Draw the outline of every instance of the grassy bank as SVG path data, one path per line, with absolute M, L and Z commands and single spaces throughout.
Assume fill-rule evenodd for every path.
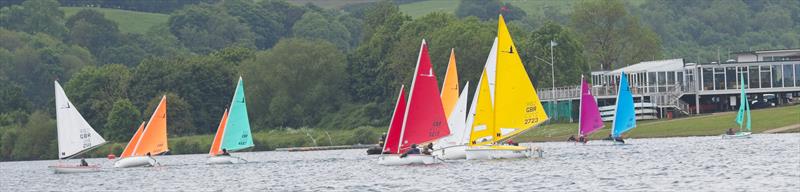
M 165 23 L 167 22 L 169 15 L 165 14 L 142 12 L 133 11 L 116 9 L 102 8 L 74 7 L 61 7 L 67 17 L 71 16 L 83 9 L 92 9 L 103 13 L 106 18 L 117 23 L 121 32 L 142 34 L 155 25 Z
M 729 112 L 725 113 L 714 114 L 669 120 L 657 120 L 637 122 L 637 127 L 624 135 L 635 138 L 697 136 L 719 135 L 729 128 L 738 128 L 738 126 L 734 121 L 736 117 L 736 112 Z M 794 124 L 800 124 L 800 105 L 765 109 L 755 110 L 751 111 L 753 123 L 752 128 L 754 133 L 760 133 L 764 131 Z M 519 136 L 517 140 L 526 142 L 535 141 L 560 141 L 565 140 L 571 135 L 577 135 L 577 123 L 572 123 L 568 124 L 563 124 L 545 125 Z M 601 139 L 608 136 L 611 127 L 610 123 L 606 123 L 605 127 L 590 136 L 590 138 L 597 139 Z

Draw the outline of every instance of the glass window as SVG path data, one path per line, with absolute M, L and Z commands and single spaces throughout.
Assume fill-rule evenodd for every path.
M 742 79 L 739 79 L 743 77 L 745 82 L 744 84 L 745 88 L 748 88 L 748 67 L 744 66 L 746 67 L 737 67 L 736 86 L 737 90 L 738 89 L 742 88 L 740 87 Z
M 760 74 L 761 88 L 771 88 L 771 74 L 770 69 L 771 71 L 771 66 L 760 66 Z
M 702 84 L 703 90 L 713 90 L 713 72 L 711 68 L 702 68 Z
M 658 80 L 659 92 L 666 92 L 666 72 L 658 72 Z
M 793 69 L 791 64 L 785 64 L 787 65 L 783 65 L 783 82 L 785 87 L 791 87 L 795 86 L 793 81 L 795 76 L 793 72 Z
M 682 71 L 678 71 L 680 72 L 677 72 L 677 79 L 675 79 L 679 82 L 676 82 L 680 85 L 685 86 L 684 81 L 684 76 Z
M 671 72 L 667 72 L 667 85 L 670 86 L 674 86 L 675 84 L 675 72 L 673 71 L 669 71 Z
M 722 90 L 726 89 L 725 84 L 725 73 L 724 68 L 719 67 L 715 67 L 714 70 L 714 86 L 715 90 Z
M 795 77 L 795 85 L 796 87 L 800 87 L 800 64 L 796 64 L 794 65 Z
M 783 87 L 782 78 L 783 80 L 782 66 L 780 65 L 773 65 L 772 68 L 772 79 L 773 81 L 772 86 L 775 87 Z
M 726 83 L 726 87 L 729 89 L 737 89 L 740 87 L 737 85 L 736 67 L 726 67 L 725 70 L 726 79 L 725 81 Z
M 759 67 L 757 66 L 750 66 L 749 69 L 749 87 L 752 88 L 758 88 L 760 87 L 759 76 Z
M 649 72 L 647 73 L 648 78 L 648 82 L 649 92 L 655 92 L 656 82 L 656 73 L 654 72 Z

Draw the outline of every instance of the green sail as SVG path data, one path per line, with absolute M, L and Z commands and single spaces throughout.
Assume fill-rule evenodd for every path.
M 230 151 L 234 151 L 248 148 L 254 146 L 248 117 L 242 78 L 240 76 L 230 108 L 228 119 L 225 128 L 220 148 Z

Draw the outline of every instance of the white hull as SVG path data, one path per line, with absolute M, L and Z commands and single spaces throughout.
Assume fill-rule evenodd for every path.
M 465 151 L 467 160 L 499 159 L 529 158 L 534 156 L 534 150 L 538 157 L 542 157 L 542 152 L 539 148 L 535 149 L 535 150 L 525 146 L 474 146 L 468 147 Z
M 58 174 L 65 173 L 80 173 L 97 172 L 101 171 L 100 166 L 96 165 L 90 166 L 77 166 L 61 165 L 57 165 L 55 166 L 49 166 L 49 168 L 54 170 L 54 172 Z
M 433 151 L 433 155 L 445 160 L 451 160 L 466 159 L 466 146 L 460 145 L 462 146 L 457 146 L 447 147 L 442 149 L 438 149 Z
M 430 164 L 441 163 L 442 162 L 435 157 L 431 155 L 411 154 L 406 157 L 402 158 L 397 154 L 393 154 L 389 155 L 384 155 L 380 156 L 378 160 L 378 164 L 383 165 L 391 166 L 398 165 L 426 165 Z
M 154 166 L 157 162 L 152 157 L 142 156 L 135 156 L 133 157 L 126 157 L 118 160 L 114 163 L 114 167 L 117 168 L 127 168 L 131 167 L 150 166 Z
M 750 132 L 739 132 L 734 135 L 730 135 L 724 134 L 722 136 L 723 139 L 729 139 L 746 138 L 751 138 L 752 133 Z
M 221 155 L 217 156 L 212 156 L 208 157 L 206 164 L 232 164 L 245 163 L 247 162 L 243 159 L 238 157 L 232 156 L 224 156 Z

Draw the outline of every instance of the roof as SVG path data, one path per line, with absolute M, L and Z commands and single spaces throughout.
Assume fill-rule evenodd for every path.
M 763 50 L 758 50 L 746 51 L 742 51 L 732 52 L 732 54 L 756 54 L 771 53 L 790 52 L 800 52 L 800 49 L 795 48 L 792 48 L 788 49 L 781 49 Z
M 627 73 L 647 72 L 670 71 L 682 71 L 684 68 L 684 61 L 681 57 L 677 59 L 662 60 L 652 61 L 648 61 L 642 62 L 628 66 L 608 72 L 608 74 L 619 74 L 623 71 Z

